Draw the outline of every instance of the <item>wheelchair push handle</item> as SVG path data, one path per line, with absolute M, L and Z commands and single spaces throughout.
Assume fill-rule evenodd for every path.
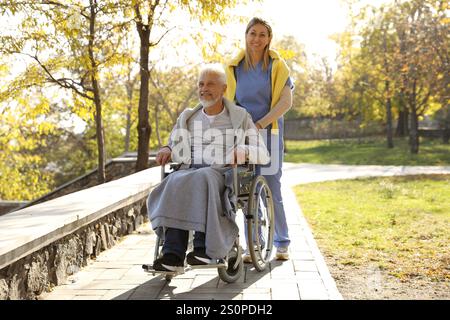
M 163 180 L 165 176 L 165 165 L 164 164 L 160 166 L 161 168 L 161 180 Z

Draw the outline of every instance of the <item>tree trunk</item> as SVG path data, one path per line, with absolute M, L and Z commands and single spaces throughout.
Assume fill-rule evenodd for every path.
M 449 144 L 450 136 L 450 107 L 447 105 L 445 113 L 444 123 L 443 132 L 443 143 L 445 144 Z
M 416 109 L 411 112 L 410 123 L 410 132 L 409 136 L 410 152 L 413 154 L 418 154 L 419 152 L 419 147 L 418 126 L 418 118 L 416 113 Z
M 413 85 L 413 89 L 410 95 L 409 103 L 410 105 L 410 132 L 409 136 L 410 152 L 413 154 L 418 154 L 419 152 L 419 147 L 418 124 L 418 119 L 416 101 L 416 82 L 414 79 Z
M 391 97 L 390 86 L 390 81 L 386 77 L 385 83 L 385 87 L 386 109 L 386 126 L 387 144 L 388 148 L 393 148 L 394 146 L 393 140 L 392 119 Z M 386 76 L 390 74 L 389 65 L 387 57 L 388 54 L 387 45 L 386 26 L 383 26 L 384 34 L 383 40 L 384 58 L 384 67 Z
M 409 128 L 408 123 L 409 119 L 409 113 L 407 109 L 405 107 L 403 110 L 399 111 L 399 115 L 397 125 L 396 132 L 396 136 L 400 137 L 404 137 L 408 135 L 409 135 Z
M 443 106 L 442 125 L 441 124 L 442 130 L 442 142 L 445 144 L 449 144 L 450 136 L 450 106 L 447 101 L 448 101 L 447 95 L 443 95 L 441 98 L 441 105 Z
M 386 125 L 387 142 L 388 148 L 393 148 L 394 146 L 393 140 L 392 119 L 392 113 L 390 93 L 390 87 L 389 89 L 390 84 L 388 80 L 385 81 L 386 99 L 386 107 L 387 127 Z
M 94 55 L 93 48 L 94 50 L 95 28 L 96 16 L 97 0 L 90 0 L 90 34 L 88 46 L 89 57 L 91 65 L 91 78 L 94 98 L 95 112 L 96 130 L 96 134 L 98 150 L 98 183 L 101 184 L 106 181 L 105 166 L 105 156 L 104 137 L 102 119 L 102 111 L 100 95 L 100 91 L 97 78 L 98 76 L 97 66 Z
M 148 101 L 149 93 L 149 63 L 150 33 L 150 27 L 140 22 L 136 22 L 140 40 L 140 93 L 138 111 L 138 124 L 137 128 L 138 132 L 138 144 L 136 168 L 136 172 L 146 169 L 148 167 L 149 149 L 150 136 L 152 130 L 149 121 Z
M 408 126 L 409 124 L 409 112 L 407 104 L 406 97 L 405 89 L 407 85 L 407 80 L 406 76 L 403 71 L 401 74 L 401 82 L 399 98 L 399 117 L 396 134 L 401 137 L 405 137 L 409 135 L 409 130 Z M 406 32 L 404 28 L 407 25 L 400 25 L 403 26 L 399 29 L 397 31 L 399 38 L 400 53 L 401 65 L 407 64 L 406 55 L 407 50 L 408 46 L 406 39 Z
M 129 152 L 130 145 L 131 127 L 131 105 L 128 105 L 127 109 L 126 122 L 126 130 L 125 141 L 124 152 Z
M 102 109 L 97 80 L 93 80 L 94 101 L 96 112 L 95 116 L 96 124 L 96 132 L 98 148 L 98 164 L 99 162 L 98 171 L 98 183 L 100 184 L 106 182 L 105 161 L 104 132 L 102 118 Z
M 125 145 L 125 152 L 129 152 L 130 143 L 131 129 L 131 119 L 132 105 L 133 91 L 133 87 L 131 82 L 130 78 L 126 86 L 128 101 L 126 119 L 126 124 Z
M 158 144 L 158 149 L 161 148 L 162 144 L 159 129 L 159 120 L 158 116 L 159 110 L 159 106 L 156 102 L 155 107 L 155 130 L 157 138 Z

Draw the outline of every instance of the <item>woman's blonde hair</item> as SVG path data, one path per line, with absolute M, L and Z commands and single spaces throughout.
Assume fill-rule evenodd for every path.
M 264 50 L 263 59 L 263 64 L 262 66 L 263 70 L 267 70 L 269 65 L 269 53 L 270 45 L 272 38 L 272 29 L 268 22 L 260 18 L 256 17 L 253 17 L 247 25 L 245 35 L 247 36 L 248 33 L 251 28 L 255 25 L 260 24 L 266 27 L 267 31 L 268 29 L 269 42 L 265 48 Z M 246 51 L 244 63 L 244 67 L 246 71 L 250 68 L 255 68 L 255 65 L 251 59 L 251 55 L 250 57 L 248 46 L 246 41 L 246 47 L 245 51 Z

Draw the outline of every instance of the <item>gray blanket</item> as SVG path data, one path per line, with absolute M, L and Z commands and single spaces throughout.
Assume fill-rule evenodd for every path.
M 162 227 L 167 227 L 205 232 L 205 238 L 206 254 L 212 258 L 222 258 L 226 256 L 232 247 L 239 231 L 237 224 L 235 223 L 234 196 L 230 177 L 232 170 L 228 168 L 218 168 L 204 167 L 204 168 L 180 170 L 170 174 L 152 191 L 147 200 L 147 207 L 152 227 L 160 237 L 163 237 Z

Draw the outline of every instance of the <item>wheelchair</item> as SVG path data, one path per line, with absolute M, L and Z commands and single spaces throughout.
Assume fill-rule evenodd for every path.
M 272 194 L 270 189 L 264 177 L 256 174 L 256 166 L 252 164 L 232 166 L 234 188 L 237 198 L 237 206 L 236 211 L 242 210 L 244 214 L 244 224 L 247 235 L 247 250 L 249 251 L 253 265 L 257 271 L 263 271 L 267 266 L 271 257 L 273 245 L 274 229 L 274 212 Z M 242 274 L 244 267 L 244 263 L 242 257 L 242 247 L 240 247 L 239 235 L 224 261 L 217 261 L 217 264 L 211 265 L 193 266 L 185 267 L 185 272 L 191 269 L 202 268 L 217 268 L 219 277 L 223 281 L 229 283 L 233 283 L 237 281 Z M 178 274 L 174 272 L 158 271 L 154 270 L 150 264 L 146 264 L 141 267 L 146 271 L 155 274 L 164 274 L 166 281 L 169 281 Z M 170 163 L 168 172 L 165 165 L 161 167 L 161 179 L 180 168 L 181 164 Z M 157 236 L 154 253 L 154 261 L 162 255 L 161 251 L 164 241 L 161 237 Z M 192 230 L 189 237 L 190 238 L 188 247 L 192 250 Z

